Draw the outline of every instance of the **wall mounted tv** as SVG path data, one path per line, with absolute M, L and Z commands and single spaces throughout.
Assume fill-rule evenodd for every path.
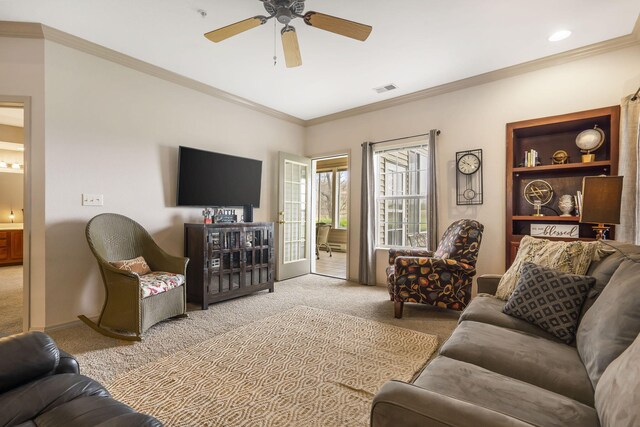
M 179 151 L 177 206 L 228 207 L 250 206 L 259 207 L 261 190 L 262 161 L 212 152 L 180 146 Z

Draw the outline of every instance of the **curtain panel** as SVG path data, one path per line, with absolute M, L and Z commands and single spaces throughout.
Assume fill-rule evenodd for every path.
M 375 239 L 375 186 L 373 152 L 373 147 L 371 143 L 365 141 L 362 145 L 361 209 L 360 226 L 360 249 L 359 272 L 359 280 L 361 284 L 376 286 Z
M 640 241 L 640 210 L 638 206 L 640 199 L 640 187 L 639 160 L 640 152 L 639 148 L 640 132 L 640 97 L 632 101 L 633 94 L 622 99 L 621 104 L 620 145 L 620 154 L 618 174 L 623 177 L 623 186 L 620 225 L 615 229 L 616 240 L 628 242 L 638 245 Z
M 428 149 L 429 154 L 427 172 L 427 220 L 426 218 L 428 242 L 427 249 L 434 252 L 437 248 L 439 237 L 437 227 L 438 221 L 437 182 L 436 159 L 436 140 L 437 136 L 440 132 L 436 129 L 432 129 L 429 134 Z

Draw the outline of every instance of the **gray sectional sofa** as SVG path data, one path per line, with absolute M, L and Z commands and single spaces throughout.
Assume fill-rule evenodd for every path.
M 461 315 L 458 326 L 436 356 L 411 384 L 393 381 L 384 385 L 374 398 L 371 416 L 372 427 L 425 426 L 538 426 L 542 427 L 567 426 L 589 427 L 606 426 L 619 427 L 640 426 L 640 263 L 640 246 L 610 242 L 613 253 L 592 264 L 587 274 L 596 278 L 596 284 L 583 308 L 575 343 L 568 345 L 536 326 L 502 313 L 505 302 L 490 295 L 495 293 L 500 276 L 481 276 L 478 280 L 479 294 Z

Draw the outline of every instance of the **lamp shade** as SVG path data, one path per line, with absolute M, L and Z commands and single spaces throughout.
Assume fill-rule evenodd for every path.
M 593 177 L 583 177 L 582 191 L 583 195 L 582 208 L 580 215 L 580 222 L 586 223 L 603 224 L 620 224 L 620 218 L 621 200 L 623 180 L 623 176 L 593 176 Z

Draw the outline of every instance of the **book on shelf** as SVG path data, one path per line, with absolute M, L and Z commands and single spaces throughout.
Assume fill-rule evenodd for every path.
M 576 196 L 574 196 L 575 200 L 575 204 L 576 214 L 578 217 L 582 211 L 582 207 L 583 197 L 582 193 L 579 189 L 576 193 Z
M 539 154 L 536 150 L 532 149 L 525 152 L 523 166 L 526 167 L 534 167 L 540 164 L 539 159 Z

